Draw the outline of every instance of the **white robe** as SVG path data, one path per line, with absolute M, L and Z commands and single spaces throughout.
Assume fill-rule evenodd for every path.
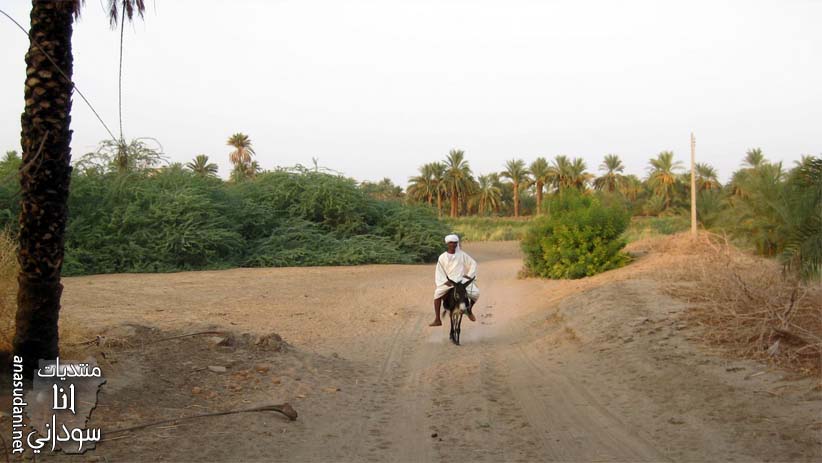
M 476 261 L 463 251 L 457 250 L 453 255 L 446 252 L 442 253 L 439 257 L 435 272 L 435 282 L 436 286 L 434 294 L 434 299 L 440 298 L 447 293 L 450 287 L 446 285 L 447 281 L 447 277 L 454 281 L 463 281 L 465 275 L 469 278 L 476 277 L 477 271 L 477 265 Z M 479 298 L 479 288 L 475 282 L 467 287 L 468 296 L 475 301 Z

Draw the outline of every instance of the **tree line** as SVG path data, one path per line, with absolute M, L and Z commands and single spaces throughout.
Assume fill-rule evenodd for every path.
M 517 158 L 506 161 L 503 171 L 474 176 L 463 150 L 450 150 L 444 161 L 422 164 L 417 175 L 410 178 L 404 201 L 426 204 L 435 209 L 439 216 L 514 216 L 547 214 L 549 208 L 543 205 L 545 196 L 557 196 L 569 190 L 586 195 L 608 196 L 608 204 L 619 203 L 632 216 L 687 216 L 690 205 L 690 173 L 671 151 L 663 151 L 648 161 L 647 174 L 644 178 L 625 173 L 624 165 L 618 154 L 605 155 L 596 174 L 589 172 L 585 160 L 560 155 L 551 160 L 539 157 L 529 164 Z M 787 265 L 800 268 L 802 275 L 809 277 L 819 276 L 822 251 L 822 157 L 805 155 L 791 167 L 768 160 L 760 148 L 752 148 L 745 153 L 740 167 L 725 185 L 720 182 L 715 168 L 706 163 L 696 163 L 694 171 L 698 222 L 703 228 L 731 235 L 764 256 L 780 256 Z
M 596 174 L 589 171 L 586 160 L 559 155 L 550 161 L 540 156 L 528 165 L 523 159 L 516 158 L 506 161 L 503 171 L 474 176 L 463 150 L 450 150 L 444 161 L 426 163 L 420 166 L 418 174 L 409 178 L 406 200 L 435 205 L 440 215 L 455 217 L 466 215 L 497 215 L 502 216 L 541 215 L 544 196 L 570 188 L 583 192 L 596 190 L 620 194 L 629 202 L 633 215 L 657 215 L 676 210 L 687 203 L 690 186 L 690 174 L 670 151 L 663 151 L 648 161 L 648 175 L 644 178 L 625 173 L 625 167 L 619 156 L 614 154 L 605 155 Z M 698 191 L 723 191 L 716 169 L 706 163 L 697 163 L 695 171 Z M 734 175 L 729 187 L 738 191 L 746 170 L 768 164 L 759 148 L 748 150 L 743 162 L 743 168 Z M 812 157 L 806 156 L 800 164 Z

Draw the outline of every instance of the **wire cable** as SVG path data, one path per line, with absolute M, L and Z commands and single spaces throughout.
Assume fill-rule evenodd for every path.
M 19 22 L 18 22 L 2 9 L 0 9 L 0 12 L 16 25 L 29 39 L 32 44 L 44 54 L 44 55 L 64 78 L 71 83 L 72 87 L 87 105 L 114 141 L 118 141 L 117 138 L 105 123 L 99 114 L 90 102 L 69 76 L 62 70 L 52 58 L 20 24 Z

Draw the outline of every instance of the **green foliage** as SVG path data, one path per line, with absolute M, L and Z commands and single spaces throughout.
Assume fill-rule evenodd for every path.
M 767 256 L 775 256 L 781 252 L 786 234 L 786 224 L 789 219 L 790 207 L 787 201 L 785 185 L 785 174 L 781 164 L 764 163 L 757 167 L 749 169 L 746 174 L 737 184 L 743 194 L 731 198 L 730 208 L 728 216 L 728 229 L 735 236 L 752 244 L 758 253 Z
M 697 219 L 699 224 L 706 229 L 710 229 L 719 227 L 722 221 L 722 217 L 725 212 L 725 194 L 719 190 L 706 189 L 698 191 L 696 204 L 697 214 Z
M 157 272 L 249 266 L 350 265 L 372 263 L 414 263 L 434 260 L 441 250 L 441 240 L 449 229 L 425 206 L 408 206 L 396 201 L 379 201 L 365 194 L 352 179 L 319 172 L 281 170 L 262 174 L 241 183 L 227 183 L 217 178 L 199 175 L 177 164 L 151 172 L 105 173 L 95 170 L 75 174 L 71 184 L 70 215 L 66 238 L 66 254 L 63 270 L 65 275 L 123 272 Z
M 787 218 L 785 243 L 782 252 L 781 259 L 787 269 L 796 271 L 804 280 L 820 279 L 822 275 L 822 158 L 805 157 L 797 168 L 792 171 L 786 185 L 786 201 L 790 211 Z
M 453 231 L 467 241 L 498 241 L 517 240 L 522 239 L 530 223 L 530 219 L 516 219 L 496 217 L 461 217 L 448 219 L 447 221 Z
M 98 146 L 96 151 L 83 155 L 75 164 L 75 169 L 85 172 L 107 173 L 112 172 L 124 173 L 147 171 L 157 167 L 167 160 L 162 151 L 162 146 L 155 140 L 151 138 L 139 138 L 127 143 L 123 140 L 103 140 Z M 157 146 L 152 148 L 146 141 L 150 141 Z
M 409 206 L 389 201 L 372 203 L 374 207 L 370 209 L 371 214 L 370 221 L 373 225 L 373 234 L 390 238 L 392 245 L 397 247 L 399 251 L 411 257 L 411 262 L 428 262 L 435 261 L 442 251 L 442 239 L 449 231 L 446 224 L 438 219 L 432 209 L 422 206 Z
M 552 198 L 547 205 L 549 216 L 535 219 L 527 232 L 522 244 L 528 270 L 534 274 L 550 278 L 581 278 L 622 266 L 629 261 L 629 257 L 620 251 L 627 243 L 621 236 L 627 227 L 629 219 L 627 211 L 615 204 L 605 206 L 599 198 L 581 194 L 573 190 L 569 190 Z
M 394 184 L 392 180 L 387 177 L 378 182 L 374 182 L 364 181 L 360 183 L 360 188 L 368 195 L 376 199 L 383 200 L 402 200 L 405 196 L 401 187 Z
M 345 238 L 340 238 L 328 233 L 319 224 L 294 217 L 280 223 L 275 232 L 264 239 L 256 242 L 254 246 L 255 252 L 249 255 L 244 265 L 251 266 L 290 266 L 313 265 L 352 265 L 370 263 L 414 263 L 413 257 L 402 253 L 389 238 L 371 235 L 356 235 Z
M 645 238 L 662 235 L 669 235 L 682 232 L 688 229 L 690 225 L 689 218 L 681 215 L 673 215 L 675 216 L 657 217 L 633 217 L 626 231 L 622 236 L 629 242 L 636 241 Z
M 17 230 L 17 218 L 19 211 L 19 198 L 17 194 L 20 188 L 18 172 L 21 163 L 21 159 L 15 151 L 8 151 L 4 157 L 0 161 L 0 229 L 5 225 L 14 230 Z
M 137 173 L 125 175 L 105 174 L 76 175 L 73 179 L 69 205 L 71 213 L 66 235 L 66 255 L 63 272 L 68 275 L 120 272 L 154 272 L 223 267 L 234 264 L 235 247 L 241 246 L 241 237 L 229 217 L 230 208 L 219 188 L 219 180 L 203 178 L 178 168 L 162 170 L 154 175 Z

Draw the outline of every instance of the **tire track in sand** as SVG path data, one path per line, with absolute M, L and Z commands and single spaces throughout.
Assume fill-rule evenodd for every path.
M 386 345 L 386 353 L 379 370 L 374 378 L 363 385 L 356 409 L 361 413 L 359 424 L 354 427 L 354 432 L 350 435 L 346 461 L 361 461 L 365 459 L 372 461 L 380 461 L 376 454 L 380 447 L 385 447 L 384 443 L 380 441 L 366 449 L 366 444 L 372 444 L 381 437 L 379 425 L 383 422 L 386 406 L 391 396 L 390 392 L 393 377 L 397 374 L 395 370 L 402 367 L 402 354 L 408 342 L 409 334 L 419 329 L 423 319 L 421 314 L 415 318 L 406 319 L 397 326 Z

